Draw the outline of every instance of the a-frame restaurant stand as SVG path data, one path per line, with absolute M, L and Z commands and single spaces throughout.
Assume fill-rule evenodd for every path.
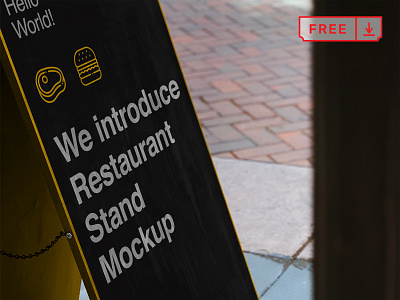
M 69 244 L 91 299 L 194 299 L 258 299 L 254 287 L 183 77 L 158 1 L 70 1 L 8 0 L 1 3 L 1 59 L 38 160 L 64 231 L 72 234 Z M 47 241 L 40 239 L 38 245 Z M 54 247 L 65 247 L 65 243 Z

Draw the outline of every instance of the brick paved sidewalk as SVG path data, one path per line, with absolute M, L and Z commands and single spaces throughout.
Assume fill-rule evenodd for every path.
M 211 153 L 216 156 L 307 166 L 311 166 L 311 149 L 312 137 L 310 116 L 312 111 L 312 104 L 310 94 L 310 44 L 302 42 L 298 35 L 298 15 L 309 15 L 309 9 L 287 4 L 280 0 L 162 0 L 161 3 L 184 74 Z

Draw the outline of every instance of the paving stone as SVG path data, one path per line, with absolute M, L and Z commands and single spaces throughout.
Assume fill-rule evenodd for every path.
M 224 101 L 228 100 L 230 101 L 238 97 L 249 96 L 243 91 L 239 91 L 241 92 L 227 93 L 218 93 L 206 95 L 207 94 L 202 95 L 203 100 L 207 103 L 217 102 L 220 101 Z
M 187 80 L 190 82 L 191 79 L 196 79 L 205 77 L 209 77 L 214 75 L 217 74 L 217 71 L 213 69 L 197 70 L 193 70 L 189 72 L 185 71 L 187 70 L 185 65 L 182 66 L 183 70 L 183 73 L 188 75 L 185 75 L 186 80 Z
M 242 88 L 231 80 L 223 80 L 219 81 L 215 81 L 211 82 L 212 85 L 222 92 L 225 93 L 237 92 L 242 90 Z
M 312 105 L 311 104 L 311 100 L 309 96 L 300 96 L 302 97 L 286 98 L 280 98 L 280 99 L 276 101 L 272 101 L 268 102 L 268 106 L 272 108 L 275 108 L 285 106 L 296 105 L 301 108 L 300 105 L 305 108 L 310 110 Z
M 261 156 L 250 157 L 252 158 L 250 159 L 254 161 L 265 162 L 275 162 L 269 157 L 271 156 L 265 155 Z
M 258 64 L 250 64 L 242 67 L 247 73 L 252 74 L 259 74 L 264 72 L 264 68 Z
M 265 95 L 256 95 L 258 96 L 250 95 L 246 95 L 245 97 L 233 99 L 233 102 L 239 106 L 240 106 L 248 104 L 264 103 L 266 100 L 266 99 Z
M 271 133 L 267 130 L 263 128 L 259 128 L 257 129 L 251 129 L 242 131 L 245 135 L 249 137 L 255 144 L 259 145 L 263 145 L 276 144 L 281 142 L 281 140 L 275 135 Z
M 205 111 L 210 109 L 207 104 L 204 103 L 200 98 L 194 97 L 192 95 L 192 102 L 195 107 L 196 111 L 196 112 Z
M 295 84 L 295 82 L 300 81 L 304 82 L 307 78 L 303 76 L 297 76 L 289 77 L 291 76 L 287 76 L 282 78 L 279 77 L 275 79 L 272 79 L 268 81 L 269 86 L 273 87 L 273 86 L 285 84 L 291 83 L 289 84 Z
M 299 150 L 284 152 L 285 153 L 275 154 L 271 155 L 272 158 L 277 162 L 283 163 L 287 163 L 291 161 L 294 161 L 302 159 L 306 159 L 310 157 L 311 155 L 311 149 L 301 149 L 303 150 Z
M 310 100 L 309 102 L 303 102 L 298 104 L 297 106 L 302 110 L 307 113 L 311 113 L 313 109 L 313 104 Z
M 209 148 L 212 144 L 213 145 L 221 142 L 214 136 L 212 135 L 209 136 L 205 136 L 205 139 L 208 146 Z
M 278 66 L 274 67 L 270 67 L 269 70 L 275 74 L 280 77 L 289 76 L 297 75 L 299 73 L 294 70 L 285 66 Z
M 203 127 L 202 130 L 203 135 L 204 137 L 208 137 L 213 136 L 207 129 Z
M 302 160 L 297 160 L 288 162 L 288 164 L 293 165 L 307 167 L 312 167 L 312 164 L 310 160 L 308 159 L 300 159 Z
M 196 54 L 209 53 L 211 51 L 210 48 L 207 47 L 202 45 L 194 44 L 192 44 L 188 46 L 188 48 L 192 53 Z
M 212 82 L 225 81 L 232 81 L 236 86 L 236 79 L 242 78 L 245 76 L 246 76 L 244 72 L 240 70 L 238 71 L 226 73 L 223 73 L 211 75 L 207 77 L 207 80 L 211 82 L 212 85 Z M 230 92 L 234 92 L 237 90 L 233 90 Z M 241 89 L 239 90 L 242 90 L 240 86 L 237 86 Z M 230 93 L 228 91 L 224 93 Z
M 308 136 L 312 137 L 313 135 L 313 130 L 311 129 L 307 129 L 302 131 L 308 135 Z
M 277 108 L 276 107 L 275 112 L 287 120 L 291 122 L 296 122 L 300 121 L 307 120 L 310 118 L 295 106 L 289 106 L 287 107 Z
M 233 63 L 221 62 L 217 62 L 213 64 L 216 69 L 222 73 L 229 73 L 241 71 L 241 68 L 237 66 L 237 65 Z
M 235 48 L 228 46 L 219 46 L 217 47 L 213 47 L 213 49 L 217 54 L 224 55 L 228 55 L 232 54 L 237 55 L 238 53 Z
M 250 105 L 246 105 L 242 108 L 254 118 L 258 119 L 261 118 L 272 117 L 276 116 L 276 115 L 273 110 L 269 109 L 266 105 L 260 104 L 254 104 Z
M 265 85 L 258 82 L 252 82 L 254 83 L 249 83 L 243 84 L 243 86 L 250 94 L 255 95 L 263 95 L 271 93 L 271 89 L 269 88 Z
M 228 116 L 216 118 L 205 120 L 202 124 L 208 127 L 209 126 L 221 125 L 226 124 L 233 124 L 241 122 L 250 120 L 251 118 L 248 116 L 244 114 L 240 114 L 236 115 Z
M 293 82 L 293 86 L 294 85 L 307 94 L 310 94 L 311 90 L 311 86 L 309 80 L 305 81 L 303 81 Z
M 210 84 L 207 82 L 201 79 L 191 79 L 190 82 L 188 82 L 189 87 L 195 90 L 207 90 L 211 88 Z
M 255 145 L 251 141 L 246 138 L 243 139 L 234 141 L 223 142 L 210 145 L 209 146 L 209 150 L 211 154 L 219 153 L 224 152 L 228 152 L 247 148 L 252 147 Z
M 243 56 L 239 54 L 232 54 L 228 55 L 217 55 L 206 59 L 206 63 L 213 64 L 211 63 L 222 62 L 235 62 L 235 61 L 243 59 Z M 230 44 L 231 41 L 227 40 L 222 40 L 224 41 L 213 41 L 213 42 L 215 45 L 216 46 L 222 43 L 223 44 Z
M 233 33 L 245 41 L 249 42 L 250 41 L 260 40 L 259 39 L 259 37 L 257 35 L 250 31 L 242 31 Z
M 239 140 L 245 138 L 242 134 L 229 125 L 224 125 L 222 126 L 218 126 L 208 127 L 208 131 L 213 135 L 219 139 L 221 141 L 230 141 Z
M 307 77 L 308 79 L 311 75 L 312 70 L 310 68 L 306 67 L 304 68 L 297 68 L 298 73 L 299 73 Z
M 247 83 L 250 82 L 263 82 L 269 86 L 270 85 L 269 80 L 276 78 L 275 75 L 274 75 L 267 70 L 265 69 L 266 70 L 262 73 L 256 74 L 252 74 L 241 77 L 236 79 L 235 81 L 241 84 Z M 244 62 L 239 62 L 242 64 L 250 64 L 255 63 L 252 61 L 248 61 Z
M 192 42 L 193 41 L 193 37 L 192 37 L 188 35 L 180 35 L 182 36 L 178 36 L 174 37 L 173 41 L 177 44 L 187 44 Z
M 291 84 L 287 84 L 283 85 L 276 86 L 270 87 L 274 90 L 279 94 L 284 97 L 294 97 L 299 96 L 303 94 L 302 91 L 293 85 Z
M 273 126 L 269 128 L 272 132 L 278 133 L 291 131 L 295 130 L 310 129 L 312 125 L 311 123 L 312 122 L 308 120 L 306 121 L 299 122 L 293 123 L 288 123 L 281 125 L 277 126 Z
M 223 115 L 230 115 L 237 114 L 242 112 L 239 107 L 235 105 L 230 101 L 219 101 L 221 102 L 211 103 L 210 106 L 211 107 L 220 114 Z
M 212 68 L 208 65 L 205 65 L 203 62 L 195 60 L 196 61 L 185 61 L 184 66 L 187 67 L 188 67 L 194 70 L 208 70 Z
M 276 117 L 274 118 L 262 119 L 256 120 L 252 120 L 247 122 L 243 122 L 234 124 L 235 127 L 240 130 L 243 131 L 250 129 L 259 128 L 266 128 L 275 125 L 284 123 L 284 122 L 280 117 Z
M 216 111 L 212 110 L 208 110 L 206 111 L 201 111 L 197 112 L 197 116 L 199 120 L 203 121 L 209 119 L 216 119 L 214 118 L 218 117 L 218 113 Z
M 219 94 L 219 92 L 218 91 L 213 89 L 214 88 L 203 88 L 205 89 L 191 88 L 190 85 L 190 81 L 186 81 L 189 83 L 189 87 L 190 93 L 192 97 L 198 97 L 203 99 L 204 101 L 204 96 L 210 96 Z
M 311 59 L 311 55 L 310 54 L 310 59 L 304 60 L 298 60 L 293 63 L 289 64 L 289 66 L 295 69 L 305 67 L 311 68 L 312 63 Z
M 273 145 L 261 146 L 246 149 L 235 151 L 233 153 L 236 157 L 244 159 L 248 159 L 252 157 L 259 157 L 259 156 L 271 154 L 284 152 L 285 154 L 290 153 L 291 153 L 291 148 L 287 145 L 283 143 Z M 286 152 L 284 151 L 288 151 L 290 152 Z
M 199 25 L 206 24 L 212 24 L 211 20 L 209 19 L 204 16 L 202 16 L 198 17 L 192 18 L 192 22 Z
M 213 154 L 213 157 L 228 158 L 235 159 L 236 157 L 230 152 L 223 152 L 221 153 Z
M 251 57 L 255 56 L 259 56 L 263 53 L 256 48 L 254 47 L 245 47 L 247 48 L 242 48 L 241 47 L 240 52 L 247 56 Z
M 309 148 L 312 146 L 312 142 L 311 138 L 302 132 L 300 131 L 289 131 L 291 132 L 287 132 L 278 134 L 279 138 L 284 141 L 295 149 L 300 149 Z

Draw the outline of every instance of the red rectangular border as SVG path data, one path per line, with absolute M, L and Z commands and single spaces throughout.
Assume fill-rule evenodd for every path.
M 382 20 L 382 16 L 299 16 L 299 38 L 301 38 L 303 42 L 379 42 L 379 41 L 382 37 L 382 29 L 383 25 Z M 304 39 L 300 34 L 300 22 L 301 18 L 355 18 L 355 39 L 349 40 L 304 40 Z M 357 19 L 360 18 L 380 18 L 381 22 L 381 29 L 380 36 L 375 40 L 358 40 L 357 37 Z

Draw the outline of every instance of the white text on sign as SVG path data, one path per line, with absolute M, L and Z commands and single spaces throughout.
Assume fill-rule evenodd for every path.
M 98 144 L 102 144 L 134 124 L 156 112 L 164 106 L 168 105 L 174 100 L 178 100 L 181 94 L 178 84 L 175 80 L 171 80 L 167 85 L 162 85 L 151 93 L 147 93 L 142 89 L 140 98 L 121 108 L 112 107 L 110 114 L 99 119 L 96 115 L 93 116 L 94 126 L 93 130 L 97 135 L 93 135 L 86 129 L 77 130 L 73 127 L 61 133 L 61 137 L 55 136 L 53 140 L 67 163 L 79 158 L 82 153 L 89 152 Z M 165 151 L 176 142 L 171 131 L 171 125 L 165 120 L 163 126 L 130 148 L 118 154 L 109 154 L 107 162 L 103 163 L 98 169 L 85 174 L 79 172 L 70 177 L 70 182 L 78 204 L 84 206 L 86 201 L 94 201 L 95 196 L 125 176 L 132 175 L 133 171 L 152 158 Z M 135 260 L 139 260 L 148 252 L 165 239 L 170 243 L 172 242 L 171 236 L 175 229 L 175 224 L 171 214 L 167 213 L 155 224 L 147 228 L 139 227 L 137 236 L 132 239 L 131 244 L 120 248 L 118 256 L 114 247 L 108 250 L 108 254 L 101 255 L 98 259 L 105 279 L 108 284 L 126 269 L 130 268 Z M 91 233 L 90 238 L 92 243 L 101 244 L 107 234 L 111 234 L 144 210 L 146 206 L 139 184 L 135 182 L 134 189 L 129 196 L 109 207 L 101 207 L 98 211 L 87 214 L 85 221 L 86 229 Z
M 27 19 L 24 17 L 20 19 L 15 22 L 11 22 L 11 24 L 17 34 L 18 38 L 22 38 L 24 33 L 25 36 L 36 34 L 36 33 L 49 28 L 55 25 L 55 23 L 50 9 L 46 9 L 43 13 L 37 12 L 37 17 L 32 19 Z M 28 10 L 36 8 L 39 6 L 39 0 L 3 0 L 6 9 L 9 16 L 13 14 L 23 13 Z

